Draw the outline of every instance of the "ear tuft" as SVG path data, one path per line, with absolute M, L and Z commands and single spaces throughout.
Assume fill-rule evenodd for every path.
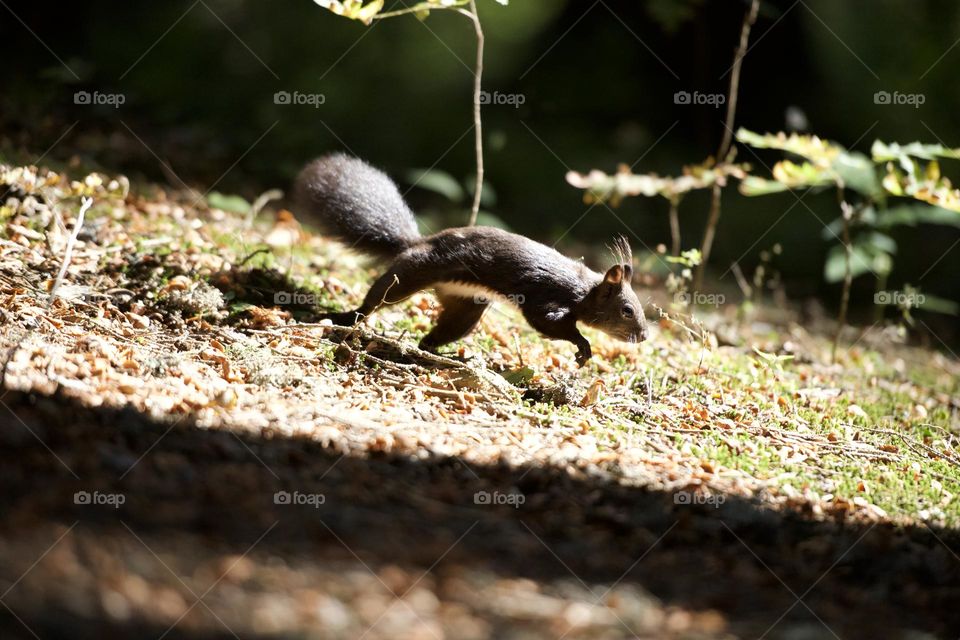
M 624 274 L 624 269 L 622 265 L 613 265 L 606 273 L 604 279 L 605 283 L 618 285 L 622 282 Z
M 610 283 L 617 284 L 624 280 L 629 283 L 632 279 L 633 272 L 632 261 L 632 251 L 629 242 L 623 235 L 619 235 L 614 240 L 613 244 L 610 248 L 621 272 L 614 279 L 613 268 L 608 271 L 606 277 L 606 281 Z
M 632 265 L 632 251 L 629 242 L 625 236 L 619 235 L 614 240 L 611 250 L 617 262 L 623 265 Z

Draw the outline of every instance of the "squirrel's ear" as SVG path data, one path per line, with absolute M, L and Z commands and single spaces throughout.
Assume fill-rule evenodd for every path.
M 632 280 L 633 272 L 633 268 L 631 264 L 626 264 L 622 266 L 624 271 L 623 274 L 623 279 L 629 284 Z
M 623 266 L 619 265 L 613 265 L 606 273 L 604 279 L 606 283 L 613 284 L 619 284 L 623 281 L 624 271 Z

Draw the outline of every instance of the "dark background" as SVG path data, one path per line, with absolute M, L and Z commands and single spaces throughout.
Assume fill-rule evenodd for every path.
M 0 160 L 15 162 L 67 163 L 179 186 L 178 178 L 199 189 L 239 193 L 250 199 L 271 186 L 285 188 L 300 165 L 328 149 L 348 149 L 405 180 L 408 170 L 433 166 L 468 181 L 474 166 L 471 100 L 474 35 L 470 21 L 451 12 L 436 12 L 423 23 L 410 15 L 365 26 L 333 15 L 310 1 L 192 0 L 157 3 L 90 2 L 66 5 L 6 0 L 0 8 Z M 563 180 L 567 169 L 613 171 L 618 163 L 637 164 L 635 171 L 673 174 L 715 152 L 722 132 L 723 109 L 674 104 L 675 91 L 724 92 L 746 2 L 739 0 L 656 0 L 634 1 L 513 0 L 506 8 L 491 0 L 477 0 L 487 39 L 483 85 L 487 91 L 524 94 L 522 107 L 499 105 L 484 107 L 487 178 L 497 197 L 487 208 L 513 229 L 550 243 L 562 236 L 567 250 L 607 242 L 613 233 L 637 234 L 649 248 L 670 241 L 664 200 L 629 199 L 613 214 L 600 206 L 587 213 L 579 192 Z M 957 64 L 960 60 L 960 5 L 951 0 L 764 0 L 744 63 L 737 125 L 760 131 L 785 130 L 787 108 L 802 109 L 812 132 L 867 153 L 873 140 L 938 142 L 959 147 Z M 729 189 L 711 264 L 717 278 L 738 258 L 748 276 L 763 251 L 780 242 L 784 252 L 773 260 L 791 299 L 819 296 L 828 307 L 837 304 L 839 287 L 822 282 L 823 259 L 831 244 L 820 236 L 824 224 L 838 217 L 834 193 L 809 194 L 799 206 L 792 194 L 749 199 Z M 960 300 L 960 248 L 945 254 L 960 238 L 954 227 L 897 227 L 898 253 L 888 289 L 912 283 L 928 294 Z M 681 211 L 685 249 L 699 245 L 708 205 L 706 193 L 687 198 Z M 452 206 L 434 193 L 415 188 L 407 196 L 418 210 L 450 208 L 465 222 L 468 202 Z M 119 108 L 73 104 L 76 90 L 122 93 L 127 100 Z M 875 91 L 925 94 L 921 108 L 874 104 Z M 858 278 L 853 299 L 862 320 L 872 314 L 873 278 Z M 274 92 L 323 93 L 324 105 L 276 105 Z M 741 148 L 739 160 L 751 162 L 760 175 L 778 158 Z M 960 163 L 944 162 L 945 173 L 960 176 Z M 954 320 L 926 315 L 941 326 Z M 729 273 L 718 285 L 733 286 Z

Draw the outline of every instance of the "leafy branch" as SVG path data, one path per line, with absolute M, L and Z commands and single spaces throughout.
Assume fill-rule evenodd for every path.
M 824 230 L 829 237 L 839 237 L 842 245 L 828 254 L 823 275 L 828 282 L 843 281 L 841 302 L 833 348 L 834 358 L 841 331 L 845 325 L 852 280 L 867 271 L 876 276 L 879 289 L 892 270 L 896 241 L 880 231 L 896 225 L 927 223 L 946 224 L 960 227 L 960 192 L 941 173 L 938 158 L 960 159 L 960 150 L 916 142 L 904 145 L 874 141 L 870 156 L 849 151 L 837 143 L 806 135 L 780 133 L 762 135 L 741 128 L 736 135 L 739 142 L 757 148 L 779 150 L 799 159 L 784 158 L 772 167 L 772 180 L 752 175 L 741 182 L 740 190 L 744 195 L 757 196 L 798 189 L 836 188 L 841 217 Z M 911 199 L 924 204 L 887 207 L 890 197 Z M 860 196 L 854 203 L 849 202 L 846 195 L 849 190 Z M 867 230 L 854 237 L 856 227 Z
M 586 174 L 571 171 L 566 174 L 566 181 L 573 186 L 585 190 L 584 202 L 589 204 L 595 202 L 609 202 L 611 206 L 618 206 L 625 196 L 664 197 L 669 203 L 669 209 L 672 244 L 672 255 L 679 256 L 681 252 L 681 243 L 678 213 L 680 201 L 690 191 L 726 185 L 729 178 L 745 179 L 750 165 L 726 163 L 714 165 L 711 159 L 702 164 L 684 166 L 680 177 L 661 177 L 655 173 L 635 175 L 626 165 L 620 165 L 617 172 L 611 175 L 595 169 Z

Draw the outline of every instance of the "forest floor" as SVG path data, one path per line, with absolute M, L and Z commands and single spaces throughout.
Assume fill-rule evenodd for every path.
M 125 179 L 94 175 L 72 180 L 44 169 L 0 167 L 0 316 L 4 325 L 0 429 L 0 627 L 4 638 L 554 638 L 957 638 L 960 627 L 960 364 L 954 356 L 904 345 L 894 327 L 848 330 L 833 362 L 829 326 L 802 326 L 784 309 L 726 307 L 707 311 L 651 304 L 652 338 L 639 345 L 621 344 L 589 332 L 595 356 L 585 368 L 575 368 L 572 345 L 542 340 L 506 306 L 489 311 L 475 334 L 438 356 L 415 349 L 437 308 L 429 293 L 390 308 L 355 330 L 316 323 L 317 309 L 356 305 L 375 272 L 346 251 L 306 232 L 284 211 L 251 225 L 237 201 L 147 187 L 130 191 Z M 93 198 L 75 234 L 82 196 Z

